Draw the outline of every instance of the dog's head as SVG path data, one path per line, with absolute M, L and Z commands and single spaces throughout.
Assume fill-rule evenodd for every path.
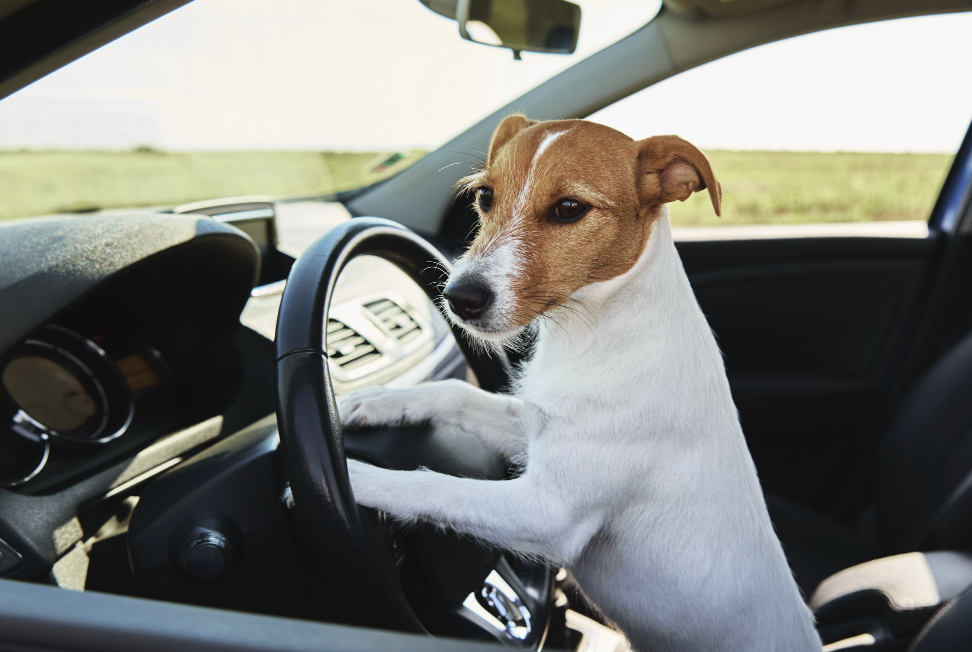
M 504 119 L 493 134 L 485 167 L 459 182 L 462 190 L 472 191 L 481 226 L 476 238 L 454 268 L 444 291 L 451 317 L 478 338 L 495 342 L 507 341 L 537 317 L 567 304 L 576 291 L 590 284 L 614 278 L 631 269 L 644 250 L 651 233 L 651 227 L 666 202 L 686 199 L 694 192 L 707 188 L 716 214 L 720 213 L 721 190 L 703 153 L 677 136 L 656 136 L 638 142 L 609 127 L 581 120 L 537 122 L 516 114 Z

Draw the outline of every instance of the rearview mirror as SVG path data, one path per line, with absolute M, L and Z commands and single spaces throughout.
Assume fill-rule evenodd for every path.
M 519 60 L 521 51 L 531 51 L 562 54 L 571 54 L 576 50 L 581 16 L 580 6 L 565 0 L 457 0 L 456 16 L 461 36 L 473 42 L 512 49 L 515 58 Z

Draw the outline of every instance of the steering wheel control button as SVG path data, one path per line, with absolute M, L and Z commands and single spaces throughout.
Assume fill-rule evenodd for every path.
M 0 576 L 4 576 L 20 567 L 23 562 L 21 555 L 4 541 L 0 538 Z

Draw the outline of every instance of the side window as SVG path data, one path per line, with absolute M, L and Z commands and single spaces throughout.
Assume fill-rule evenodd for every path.
M 702 192 L 669 210 L 674 227 L 856 223 L 858 232 L 893 235 L 921 234 L 972 115 L 972 87 L 958 71 L 972 70 L 972 52 L 967 35 L 972 32 L 972 13 L 904 19 L 831 30 L 754 48 L 683 73 L 626 98 L 588 117 L 638 138 L 659 134 L 676 134 L 699 146 L 709 157 L 724 194 L 723 217 L 717 219 Z M 719 232 L 708 229 L 709 236 L 719 237 Z

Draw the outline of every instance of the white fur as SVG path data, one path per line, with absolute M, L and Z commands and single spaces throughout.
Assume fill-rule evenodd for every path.
M 343 424 L 354 427 L 416 423 L 433 419 L 441 424 L 454 426 L 478 437 L 510 458 L 523 454 L 524 436 L 522 418 L 522 401 L 514 397 L 487 393 L 459 380 L 446 380 L 417 387 L 394 390 L 375 388 L 359 391 L 340 401 L 339 410 Z M 449 410 L 442 411 L 441 406 L 448 404 Z
M 513 552 L 569 566 L 586 594 L 626 633 L 636 651 L 819 652 L 821 643 L 775 535 L 731 397 L 720 352 L 696 300 L 671 238 L 666 212 L 658 220 L 642 256 L 630 271 L 612 280 L 587 286 L 573 297 L 594 320 L 571 313 L 558 318 L 564 328 L 541 329 L 535 354 L 520 378 L 515 396 L 495 396 L 454 380 L 405 390 L 370 389 L 345 399 L 338 408 L 346 424 L 370 424 L 433 421 L 457 425 L 509 455 L 524 455 L 527 464 L 521 476 L 507 481 L 483 481 L 420 471 L 391 471 L 352 460 L 347 464 L 357 501 L 402 519 L 431 521 Z

